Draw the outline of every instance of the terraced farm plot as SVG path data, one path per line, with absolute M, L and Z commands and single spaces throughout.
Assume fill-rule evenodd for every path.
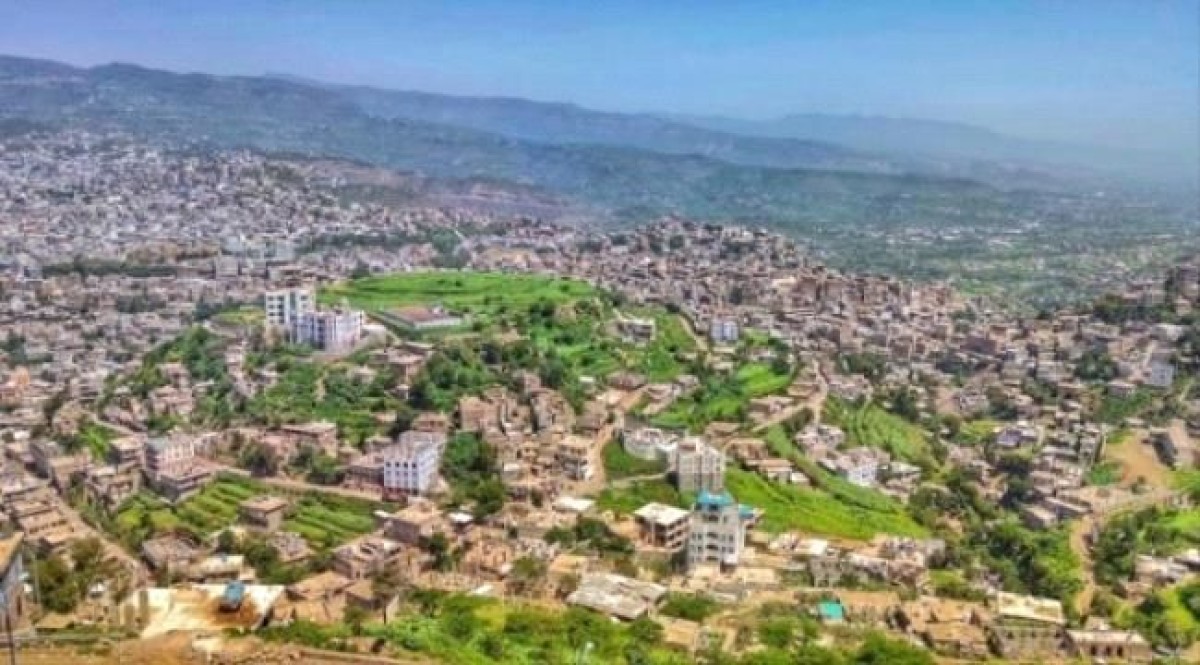
M 872 403 L 857 406 L 835 398 L 831 398 L 826 402 L 823 418 L 824 422 L 837 426 L 845 431 L 847 442 L 850 446 L 865 446 L 879 448 L 910 462 L 929 456 L 928 442 L 922 429 Z
M 670 429 L 686 429 L 698 432 L 713 421 L 743 421 L 749 399 L 783 391 L 791 382 L 792 376 L 776 373 L 767 365 L 759 363 L 750 363 L 738 369 L 731 379 L 711 379 L 692 394 L 674 402 L 669 409 L 655 417 L 652 421 L 655 426 Z
M 726 487 L 738 501 L 763 510 L 762 528 L 772 532 L 795 531 L 858 540 L 868 540 L 879 533 L 913 536 L 923 536 L 925 531 L 910 518 L 898 504 L 888 502 L 884 496 L 871 507 L 850 502 L 820 490 L 773 483 L 752 472 L 732 468 L 726 475 Z
M 139 494 L 122 506 L 112 523 L 125 542 L 134 542 L 179 529 L 185 530 L 200 538 L 205 538 L 236 523 L 238 518 L 238 505 L 247 499 L 270 493 L 268 488 L 251 480 L 225 476 L 205 488 L 199 494 L 173 506 L 150 494 Z M 370 502 L 313 493 L 295 500 L 283 527 L 298 532 L 317 548 L 332 547 L 375 529 L 373 513 L 381 505 Z

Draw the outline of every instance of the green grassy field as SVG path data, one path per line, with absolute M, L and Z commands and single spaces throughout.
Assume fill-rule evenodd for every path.
M 676 317 L 659 308 L 630 309 L 626 314 L 653 318 L 659 328 L 654 340 L 642 348 L 625 343 L 606 330 L 615 313 L 611 304 L 600 291 L 582 281 L 527 274 L 453 272 L 428 272 L 369 277 L 329 287 L 319 295 L 321 302 L 347 302 L 377 315 L 385 324 L 390 322 L 388 311 L 404 306 L 441 304 L 455 312 L 468 314 L 469 323 L 449 333 L 467 333 L 485 340 L 513 331 L 533 345 L 542 355 L 562 362 L 573 379 L 583 376 L 603 377 L 623 368 L 644 373 L 653 381 L 670 381 L 684 371 L 680 356 L 695 350 L 695 342 Z M 421 334 L 434 337 L 448 334 L 444 331 Z
M 664 480 L 649 480 L 636 482 L 627 487 L 617 488 L 607 487 L 596 498 L 596 505 L 601 510 L 611 511 L 617 514 L 625 515 L 630 514 L 648 503 L 654 502 L 686 508 L 691 506 L 692 498 L 678 492 L 673 485 Z
M 238 505 L 247 499 L 270 493 L 267 487 L 248 479 L 223 476 L 197 494 L 174 507 L 149 493 L 141 493 L 123 504 L 112 521 L 112 527 L 121 541 L 133 545 L 151 537 L 181 529 L 203 539 L 234 524 L 238 518 Z M 298 532 L 317 548 L 331 547 L 373 530 L 375 525 L 372 512 L 381 506 L 370 502 L 310 493 L 294 501 L 289 517 L 285 520 L 284 528 Z
M 929 456 L 928 442 L 921 428 L 872 403 L 856 406 L 835 398 L 831 398 L 826 402 L 823 418 L 825 422 L 842 428 L 846 433 L 847 443 L 852 446 L 866 446 L 884 449 L 895 456 L 910 462 Z
M 740 421 L 744 419 L 747 404 L 750 399 L 782 391 L 791 383 L 791 376 L 784 374 L 775 374 L 768 365 L 752 363 L 739 368 L 731 380 L 724 378 L 711 378 L 694 393 L 676 401 L 665 411 L 651 420 L 655 426 L 667 429 L 684 429 L 698 432 L 713 421 Z
M 494 313 L 503 307 L 521 307 L 545 300 L 559 304 L 595 295 L 597 290 L 584 282 L 527 274 L 454 272 L 415 272 L 391 275 L 368 277 L 325 288 L 319 295 L 320 302 L 336 303 L 346 298 L 354 307 L 374 311 L 419 304 L 441 304 L 451 309 L 477 313 Z
M 994 431 L 998 424 L 998 421 L 985 418 L 964 422 L 956 438 L 957 442 L 968 445 L 980 446 L 986 443 L 992 439 Z
M 637 457 L 626 451 L 620 442 L 613 440 L 606 445 L 603 451 L 603 458 L 606 476 L 609 481 L 631 477 L 666 473 L 666 463 L 661 460 L 648 460 Z
M 878 503 L 878 507 L 888 506 L 886 510 L 873 509 L 851 503 L 820 490 L 772 483 L 754 473 L 734 468 L 726 474 L 726 487 L 738 501 L 764 510 L 762 528 L 772 532 L 795 531 L 858 540 L 867 540 L 879 533 L 914 536 L 924 535 L 925 531 L 895 504 Z

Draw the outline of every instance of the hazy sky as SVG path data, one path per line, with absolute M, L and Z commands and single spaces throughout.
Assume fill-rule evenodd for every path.
M 289 73 L 332 81 L 452 93 L 521 96 L 615 110 L 723 114 L 758 118 L 794 112 L 857 113 L 959 120 L 1031 137 L 1196 153 L 1200 135 L 1200 0 L 877 0 L 706 1 L 702 0 L 387 0 L 266 1 L 257 0 L 0 0 L 0 52 L 57 59 L 87 65 L 117 60 L 172 69 L 228 74 Z

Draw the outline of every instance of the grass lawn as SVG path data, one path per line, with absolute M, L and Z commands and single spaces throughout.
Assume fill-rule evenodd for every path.
M 605 447 L 603 451 L 603 457 L 606 476 L 610 481 L 630 477 L 666 473 L 666 463 L 662 460 L 648 460 L 637 457 L 627 452 L 619 442 L 612 440 Z
M 795 531 L 858 540 L 868 540 L 878 533 L 915 536 L 923 535 L 925 531 L 894 503 L 888 511 L 871 509 L 851 503 L 820 490 L 772 483 L 754 473 L 733 468 L 726 475 L 727 488 L 739 502 L 763 509 L 764 515 L 761 526 L 769 532 Z
M 616 488 L 610 487 L 603 490 L 596 498 L 597 507 L 601 510 L 609 510 L 622 515 L 630 514 L 648 503 L 654 502 L 686 508 L 690 507 L 692 498 L 679 493 L 676 488 L 665 480 L 640 481 L 633 483 L 628 487 Z
M 826 401 L 823 421 L 839 427 L 846 431 L 847 443 L 852 446 L 866 446 L 884 449 L 893 455 L 910 462 L 929 455 L 928 442 L 921 428 L 872 403 L 857 406 L 835 398 Z
M 259 324 L 264 320 L 265 316 L 261 308 L 253 307 L 241 307 L 236 309 L 227 310 L 220 312 L 213 317 L 215 322 L 226 325 L 235 326 L 247 326 Z
M 502 306 L 520 307 L 544 300 L 559 304 L 594 295 L 597 290 L 583 282 L 536 275 L 474 272 L 415 272 L 391 275 L 366 277 L 323 289 L 319 297 L 323 303 L 336 303 L 345 298 L 351 305 L 367 310 L 384 310 L 401 306 L 420 304 L 441 304 L 451 309 L 479 313 L 493 313 Z

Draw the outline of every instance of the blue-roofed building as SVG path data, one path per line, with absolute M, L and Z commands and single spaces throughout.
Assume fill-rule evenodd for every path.
M 827 624 L 840 624 L 845 623 L 846 618 L 845 609 L 839 600 L 823 600 L 818 603 L 817 608 L 817 613 L 821 622 Z
M 730 567 L 738 565 L 744 547 L 747 530 L 754 517 L 754 510 L 741 505 L 727 492 L 713 492 L 705 490 L 700 492 L 693 507 L 688 542 L 688 561 L 689 567 L 708 562 Z

